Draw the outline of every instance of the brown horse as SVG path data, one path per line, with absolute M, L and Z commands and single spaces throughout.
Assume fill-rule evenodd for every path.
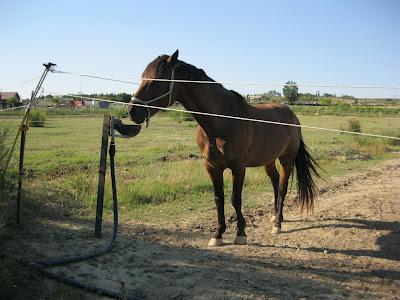
M 296 167 L 298 200 L 302 207 L 312 207 L 315 196 L 315 188 L 312 173 L 319 176 L 315 168 L 316 164 L 308 152 L 302 138 L 300 127 L 287 126 L 223 118 L 197 114 L 192 115 L 199 125 L 197 129 L 197 143 L 204 157 L 205 167 L 213 183 L 215 200 L 218 217 L 218 224 L 214 235 L 209 242 L 209 246 L 222 246 L 222 235 L 226 229 L 224 210 L 223 172 L 227 167 L 232 171 L 233 187 L 231 200 L 237 216 L 237 235 L 234 242 L 238 244 L 246 244 L 245 221 L 241 211 L 242 201 L 242 189 L 246 167 L 264 166 L 274 188 L 274 215 L 270 221 L 275 223 L 272 232 L 277 233 L 281 232 L 282 213 L 284 201 L 287 191 L 288 181 L 294 167 Z M 212 83 L 179 82 L 184 80 L 214 82 L 203 70 L 178 60 L 178 50 L 170 56 L 164 55 L 157 58 L 148 65 L 143 74 L 143 80 L 131 102 L 142 106 L 130 106 L 128 110 L 130 119 L 139 125 L 159 111 L 156 107 L 168 107 L 176 101 L 182 104 L 187 110 L 201 112 L 295 124 L 300 125 L 299 121 L 295 114 L 286 106 L 281 104 L 260 104 L 256 106 L 249 105 L 242 96 L 233 91 L 225 89 L 221 84 Z M 282 166 L 278 173 L 275 162 L 278 158 Z

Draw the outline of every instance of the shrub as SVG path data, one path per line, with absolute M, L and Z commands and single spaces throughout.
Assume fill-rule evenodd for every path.
M 381 139 L 379 139 L 372 137 L 366 137 L 356 136 L 355 139 L 356 144 L 356 148 L 362 153 L 366 153 L 372 156 L 376 156 L 384 154 L 387 150 L 387 148 L 385 145 L 385 141 Z
M 354 118 L 352 118 L 348 120 L 348 125 L 347 127 L 348 131 L 357 132 L 361 132 L 361 126 L 360 121 Z
M 11 203 L 10 199 L 12 194 L 13 186 L 13 181 L 15 174 L 8 172 L 6 176 L 4 174 L 7 160 L 10 150 L 7 146 L 6 141 L 10 131 L 6 128 L 0 128 L 0 200 L 1 198 L 0 205 L 0 235 L 7 221 Z
M 112 114 L 119 118 L 124 118 L 128 117 L 128 114 L 125 108 L 113 108 L 111 111 Z
M 333 102 L 332 99 L 328 98 L 323 98 L 319 100 L 319 103 L 322 105 L 332 105 Z
M 46 112 L 44 111 L 38 110 L 34 110 L 30 112 L 29 119 L 29 126 L 34 127 L 44 127 L 46 119 Z
M 7 128 L 1 128 L 0 131 L 0 171 L 2 175 L 4 172 L 6 162 L 9 152 L 8 148 L 7 148 L 5 143 L 9 132 L 9 129 Z M 0 179 L 1 181 L 1 176 Z
M 389 139 L 388 142 L 389 145 L 394 146 L 400 146 L 400 140 L 398 139 Z M 392 135 L 398 138 L 400 138 L 400 134 L 394 134 Z

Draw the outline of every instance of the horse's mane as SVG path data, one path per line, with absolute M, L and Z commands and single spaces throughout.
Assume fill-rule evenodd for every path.
M 179 61 L 179 64 L 183 66 L 187 76 L 191 80 L 206 81 L 215 82 L 215 80 L 214 80 L 207 75 L 203 69 L 200 69 L 190 64 L 186 63 L 182 61 Z M 237 92 L 233 90 L 229 90 L 233 95 L 238 100 L 241 102 L 246 102 L 245 98 Z M 226 89 L 223 85 L 219 83 L 212 84 L 221 87 L 224 89 Z
M 206 74 L 205 71 L 185 62 L 178 60 L 177 64 L 180 69 L 185 73 L 185 78 L 180 78 L 182 79 L 202 81 L 207 81 L 216 82 Z M 164 71 L 167 66 L 167 60 L 169 56 L 167 55 L 161 55 L 154 60 L 150 63 L 148 65 L 144 71 L 142 75 L 145 78 L 161 78 L 161 75 Z M 221 86 L 221 84 L 215 84 Z
M 159 56 L 154 60 L 150 63 L 148 65 L 144 71 L 142 75 L 142 77 L 147 78 L 159 78 L 159 76 L 162 72 L 166 66 L 167 62 L 168 55 L 162 55 L 160 56 Z
M 200 69 L 190 64 L 183 61 L 178 60 L 177 64 L 181 71 L 185 74 L 185 78 L 180 78 L 183 79 L 199 81 L 205 81 L 216 82 L 207 75 L 203 69 Z M 147 66 L 142 75 L 145 78 L 161 78 L 161 75 L 167 67 L 167 63 L 168 55 L 160 55 Z M 245 98 L 237 92 L 233 90 L 230 90 L 233 94 L 235 96 L 245 102 Z M 216 83 L 214 84 L 223 88 L 222 84 Z
M 215 82 L 215 80 L 214 80 L 207 75 L 203 69 L 200 69 L 192 65 L 182 61 L 178 62 L 180 68 L 185 72 L 188 80 L 205 81 Z M 222 86 L 222 85 L 218 83 L 217 85 L 217 83 L 214 85 Z

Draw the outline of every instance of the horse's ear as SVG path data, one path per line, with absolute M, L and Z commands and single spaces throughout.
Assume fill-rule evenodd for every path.
M 179 50 L 176 50 L 172 55 L 168 57 L 167 62 L 170 63 L 175 63 L 177 61 L 179 53 Z

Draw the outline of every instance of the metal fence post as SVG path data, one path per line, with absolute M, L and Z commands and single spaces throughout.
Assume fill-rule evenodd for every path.
M 110 132 L 110 125 L 111 119 L 110 115 L 104 115 L 102 137 L 101 148 L 99 170 L 99 176 L 97 196 L 96 216 L 95 227 L 95 237 L 99 238 L 101 237 L 102 223 L 103 206 L 104 200 L 104 193 L 105 179 L 107 160 L 108 141 Z
M 22 192 L 22 188 L 24 172 L 24 154 L 25 150 L 26 132 L 28 130 L 28 126 L 26 125 L 22 125 L 20 129 L 21 133 L 20 155 L 19 162 L 18 186 L 17 203 L 17 209 L 16 213 L 17 213 L 16 218 L 16 222 L 19 226 L 21 223 L 21 206 Z

